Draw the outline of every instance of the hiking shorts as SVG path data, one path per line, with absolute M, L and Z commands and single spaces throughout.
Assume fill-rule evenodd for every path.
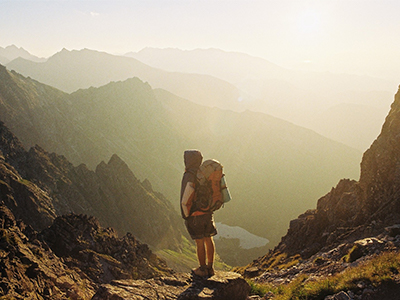
M 193 240 L 197 239 L 201 239 L 207 237 L 211 237 L 217 234 L 217 232 L 214 221 L 213 214 L 205 214 L 197 216 L 192 216 L 185 220 L 185 224 L 188 231 L 190 235 Z

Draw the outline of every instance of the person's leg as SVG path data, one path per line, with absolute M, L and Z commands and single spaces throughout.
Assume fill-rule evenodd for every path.
M 215 245 L 212 237 L 206 237 L 202 240 L 204 240 L 205 248 L 207 256 L 207 260 L 208 264 L 213 264 L 214 261 Z
M 213 276 L 215 272 L 213 266 L 215 254 L 215 245 L 213 239 L 213 237 L 206 237 L 205 236 L 204 241 L 207 257 L 207 265 L 209 276 Z
M 202 239 L 195 239 L 197 252 L 197 256 L 199 263 L 200 267 L 197 268 L 192 270 L 192 272 L 196 275 L 204 277 L 208 276 L 208 269 L 206 263 L 206 249 L 205 245 L 204 238 Z
M 197 252 L 197 256 L 199 263 L 200 266 L 205 266 L 206 264 L 206 250 L 205 243 L 204 239 L 197 239 L 195 240 L 196 244 Z

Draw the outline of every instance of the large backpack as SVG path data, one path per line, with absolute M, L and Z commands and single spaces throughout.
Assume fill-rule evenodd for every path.
M 194 200 L 191 211 L 212 212 L 217 210 L 226 202 L 230 200 L 230 196 L 225 183 L 223 171 L 223 167 L 220 162 L 213 159 L 207 160 L 202 163 L 197 172 L 197 179 L 195 191 L 196 194 Z

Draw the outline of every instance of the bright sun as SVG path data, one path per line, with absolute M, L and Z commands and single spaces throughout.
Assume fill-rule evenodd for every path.
M 299 16 L 298 15 L 297 27 L 301 34 L 306 34 L 304 35 L 312 34 L 316 33 L 318 30 L 320 26 L 320 16 L 318 12 L 314 10 L 309 9 L 301 12 Z

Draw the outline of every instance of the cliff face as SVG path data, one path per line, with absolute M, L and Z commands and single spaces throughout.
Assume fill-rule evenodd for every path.
M 343 241 L 374 235 L 382 231 L 384 227 L 400 223 L 400 90 L 395 96 L 394 102 L 382 128 L 381 133 L 368 150 L 364 153 L 361 165 L 361 173 L 359 181 L 341 180 L 336 187 L 318 201 L 317 209 L 309 211 L 290 223 L 290 228 L 287 235 L 283 238 L 279 248 L 292 254 L 297 253 L 307 256 L 311 255 L 324 248 L 332 247 Z
M 271 270 L 271 264 L 292 262 L 305 260 L 296 267 L 297 271 L 291 270 L 292 275 L 301 272 L 307 273 L 306 268 L 307 263 L 315 268 L 315 261 L 323 257 L 319 270 L 326 269 L 325 275 L 343 270 L 347 266 L 344 262 L 344 258 L 352 247 L 359 248 L 357 258 L 390 249 L 394 250 L 399 249 L 400 245 L 398 237 L 400 220 L 400 88 L 395 96 L 395 100 L 382 128 L 381 133 L 364 154 L 361 164 L 361 173 L 359 181 L 343 179 L 327 194 L 317 201 L 317 209 L 309 210 L 290 222 L 289 230 L 275 249 L 248 266 L 247 272 L 250 277 L 267 269 Z M 254 274 L 250 276 L 249 270 L 253 270 Z
M 381 133 L 369 149 L 365 153 L 361 165 L 361 172 L 359 184 L 363 201 L 363 213 L 371 219 L 375 218 L 383 221 L 389 223 L 400 218 L 400 117 L 400 89 L 396 95 L 389 114 L 386 119 Z

